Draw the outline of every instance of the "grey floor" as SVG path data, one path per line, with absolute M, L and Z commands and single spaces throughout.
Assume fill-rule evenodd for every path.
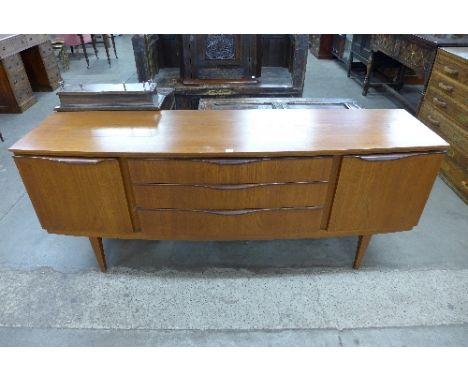
M 53 93 L 36 93 L 39 102 L 22 114 L 0 114 L 0 128 L 6 141 L 0 144 L 0 345 L 9 346 L 306 346 L 468 346 L 468 208 L 441 180 L 437 180 L 419 225 L 410 232 L 374 236 L 361 269 L 358 273 L 350 269 L 357 238 L 338 238 L 314 240 L 287 240 L 256 242 L 168 242 L 105 240 L 109 271 L 105 276 L 97 272 L 95 260 L 86 238 L 51 235 L 41 229 L 7 148 L 49 114 L 58 102 L 57 96 Z M 304 92 L 305 97 L 353 98 L 364 108 L 396 108 L 401 107 L 383 92 L 372 89 L 367 97 L 361 96 L 361 88 L 336 61 L 318 60 L 309 55 Z M 88 70 L 80 52 L 71 58 L 70 70 L 62 72 L 67 83 L 128 82 L 137 80 L 129 36 L 121 36 L 116 39 L 119 58 L 108 65 L 102 47 L 99 61 L 91 56 Z

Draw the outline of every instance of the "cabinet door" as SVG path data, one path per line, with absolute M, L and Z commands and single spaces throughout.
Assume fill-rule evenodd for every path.
M 418 223 L 443 158 L 445 154 L 435 153 L 411 153 L 405 154 L 349 156 L 344 157 L 340 171 L 330 219 L 328 227 L 329 231 L 339 231 L 362 232 L 366 231 L 383 232 L 406 230 L 410 229 Z
M 22 178 L 42 226 L 50 232 L 76 234 L 94 233 L 98 236 L 105 234 L 116 234 L 133 232 L 132 224 L 119 164 L 117 159 L 90 159 L 47 157 L 20 157 L 14 158 Z

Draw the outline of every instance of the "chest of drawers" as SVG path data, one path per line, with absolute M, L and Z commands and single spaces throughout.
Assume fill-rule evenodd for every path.
M 51 43 L 46 35 L 32 35 L 0 35 L 0 112 L 21 112 L 33 105 L 37 101 L 32 91 L 50 91 L 56 89 L 62 79 L 60 73 L 55 57 Z
M 468 47 L 455 47 L 453 48 L 442 48 L 438 51 L 429 82 L 427 92 L 425 96 L 418 117 L 425 123 L 450 143 L 450 148 L 447 156 L 442 163 L 441 172 L 443 178 L 446 182 L 464 201 L 468 203 Z
M 360 238 L 354 266 L 359 267 L 372 234 L 408 230 L 417 224 L 447 148 L 446 142 L 405 111 L 401 110 L 229 110 L 110 112 L 55 113 L 13 146 L 14 158 L 42 226 L 52 233 L 88 236 L 102 271 L 106 269 L 102 238 L 178 240 L 263 240 L 356 235 Z

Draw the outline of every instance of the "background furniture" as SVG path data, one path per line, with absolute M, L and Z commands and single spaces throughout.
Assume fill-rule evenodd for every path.
M 311 34 L 309 37 L 309 42 L 310 52 L 316 57 L 320 59 L 328 59 L 333 58 L 332 51 L 333 35 L 327 34 L 329 35 Z
M 439 48 L 437 55 L 424 99 L 418 115 L 419 119 L 425 123 L 451 144 L 441 168 L 441 174 L 446 183 L 468 204 L 468 47 L 462 47 L 454 48 Z
M 90 63 L 89 58 L 87 51 L 86 44 L 91 43 L 95 54 L 95 58 L 99 59 L 97 45 L 98 43 L 102 43 L 106 51 L 106 55 L 109 66 L 111 66 L 111 61 L 109 53 L 110 44 L 109 40 L 111 41 L 114 53 L 116 58 L 118 58 L 115 43 L 115 39 L 113 34 L 61 34 L 57 35 L 54 35 L 55 39 L 59 39 L 64 41 L 65 46 L 69 46 L 73 54 L 75 46 L 81 46 L 88 68 Z
M 358 235 L 359 239 L 354 267 L 359 268 L 372 234 L 408 230 L 417 225 L 448 144 L 405 110 L 297 110 L 209 110 L 145 112 L 139 111 L 55 113 L 10 148 L 42 227 L 51 233 L 88 236 L 102 272 L 107 269 L 101 237 L 170 240 L 259 240 Z
M 398 91 L 402 87 L 401 79 L 405 71 L 395 80 L 396 90 L 387 84 L 381 84 L 401 102 L 407 107 L 410 112 L 417 114 L 427 86 L 438 47 L 459 46 L 468 46 L 468 35 L 386 35 L 378 34 L 373 37 L 366 75 L 363 86 L 363 95 L 367 95 L 370 82 L 374 70 L 375 56 L 378 54 L 383 54 L 399 62 L 405 67 L 412 69 L 423 78 L 423 89 L 416 98 L 415 103 L 401 95 Z
M 55 108 L 56 111 L 82 111 L 117 110 L 169 110 L 174 108 L 174 94 L 173 89 L 167 88 L 157 88 L 155 83 L 125 83 L 121 84 L 98 84 L 76 85 L 63 85 L 57 93 L 60 100 L 60 105 Z
M 21 34 L 23 35 L 0 35 L 0 112 L 23 112 L 37 101 L 32 91 L 51 91 L 57 88 L 62 79 L 48 35 Z
M 331 52 L 334 57 L 338 59 L 341 63 L 347 64 L 349 59 L 349 55 L 351 47 L 352 36 L 344 34 L 333 35 L 332 44 L 332 48 Z
M 215 47 L 207 54 L 208 44 L 212 40 L 206 35 L 135 35 L 132 39 L 139 82 L 153 80 L 163 87 L 174 87 L 177 109 L 197 109 L 200 98 L 227 96 L 259 97 L 278 96 L 293 96 L 298 97 L 302 95 L 307 57 L 308 35 L 220 35 L 232 42 L 227 54 L 224 43 L 212 43 Z M 237 58 L 233 61 L 232 56 L 234 50 Z
M 361 108 L 354 100 L 350 99 L 313 98 L 275 98 L 222 98 L 200 99 L 199 106 L 199 110 L 232 110 L 255 109 L 359 109 Z

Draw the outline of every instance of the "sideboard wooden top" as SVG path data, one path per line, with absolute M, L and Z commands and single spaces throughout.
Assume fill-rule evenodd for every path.
M 83 156 L 168 157 L 201 156 L 207 157 L 224 156 L 238 157 L 257 156 L 300 156 L 313 154 L 372 153 L 412 151 L 445 150 L 449 146 L 446 142 L 405 110 L 396 109 L 386 110 L 369 109 L 357 110 L 328 110 L 324 109 L 306 110 L 204 110 L 154 111 L 118 111 L 68 112 L 54 113 L 10 148 L 16 154 Z

